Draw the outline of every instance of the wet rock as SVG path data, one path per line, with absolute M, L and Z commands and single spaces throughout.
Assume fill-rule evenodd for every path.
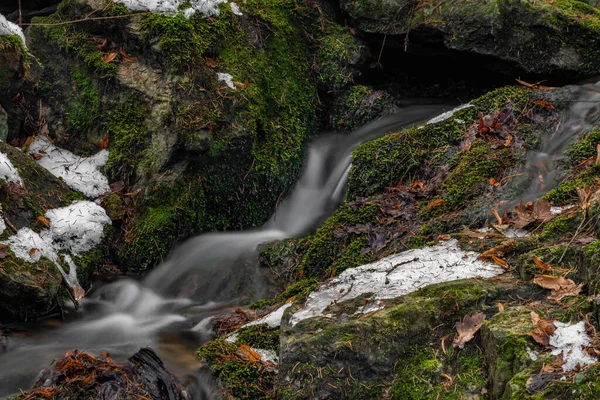
M 464 51 L 491 56 L 510 63 L 527 72 L 541 74 L 565 74 L 572 77 L 580 77 L 598 74 L 599 52 L 589 51 L 599 39 L 600 16 L 598 10 L 582 2 L 543 2 L 484 0 L 474 8 L 469 0 L 446 1 L 441 3 L 400 0 L 388 1 L 340 0 L 340 7 L 350 15 L 354 24 L 365 32 L 386 35 L 407 35 L 406 50 L 411 52 L 411 42 L 418 43 L 419 48 L 441 43 L 450 50 Z
M 42 372 L 31 390 L 24 392 L 19 396 L 41 396 L 45 393 L 50 393 L 55 399 L 84 398 L 90 397 L 96 399 L 110 400 L 117 399 L 150 398 L 154 400 L 181 400 L 185 398 L 182 393 L 183 389 L 166 369 L 163 363 L 151 348 L 143 348 L 129 358 L 128 363 L 118 363 L 112 360 L 107 353 L 97 356 L 80 351 L 67 352 L 64 357 L 56 361 L 55 365 Z

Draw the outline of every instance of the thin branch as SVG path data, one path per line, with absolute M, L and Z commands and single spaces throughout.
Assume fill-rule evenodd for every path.
M 21 25 L 28 26 L 56 26 L 65 25 L 82 22 L 97 20 L 108 20 L 113 19 L 128 18 L 139 15 L 149 14 L 152 12 L 141 12 L 137 13 L 134 13 L 123 15 L 100 17 L 85 18 L 76 20 L 58 22 L 56 23 L 25 23 Z

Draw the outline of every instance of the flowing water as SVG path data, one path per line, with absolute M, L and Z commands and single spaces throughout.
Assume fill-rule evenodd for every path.
M 292 192 L 278 207 L 271 219 L 260 229 L 238 232 L 205 234 L 188 240 L 175 250 L 163 264 L 158 266 L 142 281 L 124 280 L 98 288 L 84 300 L 75 320 L 53 329 L 45 329 L 37 335 L 24 339 L 12 338 L 6 352 L 0 354 L 0 397 L 29 387 L 39 371 L 69 350 L 108 351 L 116 359 L 128 357 L 145 345 L 153 347 L 176 375 L 190 377 L 193 389 L 191 397 L 211 399 L 215 396 L 211 381 L 199 371 L 199 367 L 192 350 L 213 337 L 207 326 L 211 316 L 233 309 L 241 302 L 266 297 L 270 285 L 255 261 L 256 246 L 265 242 L 303 235 L 311 231 L 327 218 L 343 200 L 351 159 L 351 150 L 361 143 L 414 123 L 425 120 L 442 112 L 442 106 L 414 106 L 405 108 L 397 114 L 369 124 L 349 134 L 325 135 L 311 144 L 303 175 Z M 572 89 L 572 103 L 554 133 L 543 139 L 539 150 L 529 153 L 524 172 L 532 182 L 517 201 L 533 200 L 554 186 L 557 180 L 556 164 L 573 138 L 600 118 L 600 86 L 587 84 Z
M 0 396 L 9 395 L 30 387 L 38 372 L 69 350 L 108 351 L 116 359 L 130 356 L 141 347 L 152 346 L 176 375 L 192 378 L 193 398 L 211 398 L 215 396 L 210 380 L 199 372 L 199 366 L 193 355 L 193 349 L 212 337 L 205 323 L 212 316 L 234 308 L 243 300 L 263 298 L 267 293 L 269 285 L 256 263 L 255 254 L 258 245 L 265 242 L 303 235 L 315 228 L 329 216 L 343 200 L 351 159 L 351 150 L 359 144 L 414 123 L 423 121 L 444 111 L 442 106 L 414 106 L 404 108 L 397 114 L 376 121 L 346 135 L 336 134 L 326 135 L 311 143 L 303 175 L 292 192 L 278 207 L 274 215 L 261 229 L 239 232 L 206 234 L 190 239 L 174 250 L 165 263 L 156 267 L 143 281 L 124 280 L 98 288 L 84 300 L 75 320 L 53 329 L 45 329 L 37 335 L 24 339 L 12 338 L 6 352 L 0 354 Z

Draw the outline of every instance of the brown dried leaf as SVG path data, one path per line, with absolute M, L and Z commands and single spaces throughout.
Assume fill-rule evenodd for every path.
M 429 211 L 443 204 L 445 200 L 441 199 L 436 199 L 429 202 L 426 207 L 426 210 Z
M 546 272 L 551 271 L 552 269 L 551 265 L 543 263 L 538 257 L 534 256 L 532 256 L 532 261 L 541 269 Z
M 505 268 L 509 268 L 509 264 L 504 260 L 494 255 L 491 256 L 493 262 L 497 265 L 502 267 Z
M 96 375 L 96 370 L 92 370 L 92 371 L 84 380 L 83 378 L 83 383 L 84 387 L 88 387 L 95 383 Z
M 103 139 L 100 140 L 100 146 L 102 149 L 106 149 L 108 146 L 109 140 L 108 133 L 106 133 Z
M 497 187 L 501 184 L 494 179 L 496 178 L 491 178 L 490 177 L 489 182 L 492 186 Z
M 34 160 L 38 161 L 42 158 L 44 157 L 40 154 L 36 153 L 30 153 L 30 155 Z
M 31 257 L 38 251 L 40 250 L 37 248 L 31 248 L 28 253 L 29 256 Z
M 125 61 L 133 63 L 134 61 L 135 63 L 135 58 L 129 55 L 122 49 L 121 50 L 120 48 L 119 53 Z
M 492 259 L 492 256 L 501 257 L 505 255 L 503 254 L 516 244 L 516 239 L 511 239 L 501 243 L 501 244 L 485 251 L 478 257 L 479 259 L 488 260 Z
M 447 234 L 441 234 L 443 235 L 439 235 L 437 238 L 438 241 L 447 241 L 451 239 L 451 236 Z
M 462 322 L 457 322 L 455 326 L 457 331 L 457 335 L 454 340 L 453 346 L 462 349 L 466 343 L 473 339 L 474 335 L 481 327 L 484 324 L 486 316 L 482 312 L 477 312 L 470 316 L 465 315 Z
M 261 361 L 262 357 L 259 354 L 252 350 L 250 346 L 243 344 L 241 344 L 236 352 L 236 355 L 240 357 L 242 359 L 247 361 L 254 362 Z
M 496 219 L 498 223 L 498 225 L 502 225 L 503 224 L 503 220 L 499 214 L 497 210 L 493 209 L 492 212 L 492 213 Z
M 563 277 L 556 277 L 548 275 L 537 275 L 533 280 L 534 283 L 541 287 L 545 289 L 555 290 L 560 289 L 564 287 L 568 287 L 575 286 L 575 282 L 570 279 L 567 279 Z
M 239 82 L 235 81 L 233 82 L 235 86 L 241 89 L 246 89 L 249 85 L 249 83 L 247 79 L 244 83 Z
M 555 108 L 552 103 L 542 100 L 537 100 L 533 103 L 544 108 L 547 108 L 551 110 L 554 110 Z
M 108 54 L 103 58 L 104 63 L 108 63 L 107 64 L 111 62 L 116 59 L 117 54 L 116 52 L 112 52 Z
M 531 311 L 530 315 L 531 317 L 531 321 L 534 326 L 537 326 L 540 320 L 540 318 L 538 314 L 536 312 L 532 311 Z
M 578 296 L 583 288 L 584 284 L 577 285 L 566 287 L 562 287 L 558 289 L 552 291 L 552 292 L 548 299 L 554 300 L 558 302 L 562 299 L 566 297 L 571 297 Z
M 499 312 L 503 312 L 505 309 L 504 305 L 502 303 L 498 302 L 497 305 Z
M 516 80 L 517 82 L 523 86 L 537 90 L 543 90 L 545 91 L 557 89 L 554 87 L 552 87 L 539 85 L 540 82 L 534 84 L 528 83 L 524 81 L 517 79 Z
M 538 343 L 544 346 L 549 346 L 550 334 L 541 328 L 537 328 L 528 333 L 529 337 L 530 336 Z
M 218 65 L 217 64 L 213 59 L 207 57 L 205 60 L 206 65 L 210 68 L 214 68 Z
M 50 222 L 46 217 L 42 216 L 38 216 L 36 220 L 36 225 L 40 226 L 41 225 L 45 226 L 46 228 L 50 228 Z

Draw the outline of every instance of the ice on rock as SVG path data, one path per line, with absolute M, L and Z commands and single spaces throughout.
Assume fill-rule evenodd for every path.
M 390 299 L 413 292 L 423 287 L 433 284 L 468 278 L 483 277 L 489 278 L 504 273 L 503 269 L 496 265 L 478 259 L 479 254 L 474 252 L 466 252 L 460 249 L 456 240 L 451 240 L 435 246 L 406 251 L 383 259 L 373 263 L 345 270 L 337 277 L 322 285 L 309 295 L 303 309 L 298 311 L 293 315 L 289 323 L 293 325 L 305 319 L 322 315 L 327 307 L 335 303 L 353 299 L 363 294 L 372 294 L 373 300 Z M 367 312 L 375 311 L 376 306 L 366 308 Z
M 218 81 L 224 82 L 228 87 L 234 90 L 236 90 L 236 88 L 233 82 L 233 76 L 227 73 L 217 73 L 217 77 Z
M 8 21 L 4 15 L 0 14 L 0 36 L 9 35 L 18 35 L 22 41 L 24 46 L 26 46 L 25 36 L 22 29 L 18 25 Z
M 174 14 L 179 12 L 179 7 L 183 4 L 188 2 L 191 7 L 183 11 L 185 17 L 188 18 L 196 12 L 200 12 L 206 16 L 217 16 L 220 14 L 219 5 L 228 2 L 227 0 L 114 0 L 118 3 L 120 3 L 132 11 L 148 11 L 169 14 Z M 230 2 L 232 10 L 235 15 L 242 15 L 236 3 Z
M 17 183 L 23 186 L 22 178 L 21 179 L 17 169 L 13 165 L 6 154 L 0 152 L 0 178 L 8 182 L 12 182 Z

